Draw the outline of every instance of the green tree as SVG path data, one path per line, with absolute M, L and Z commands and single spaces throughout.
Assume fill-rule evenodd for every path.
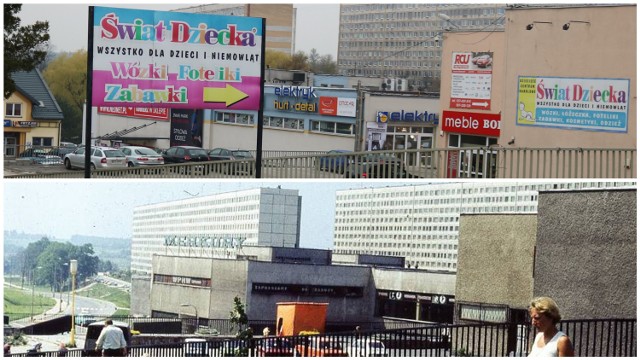
M 314 68 L 314 73 L 321 74 L 337 74 L 337 63 L 333 59 L 332 55 L 328 54 L 321 57 L 317 64 L 315 70 Z
M 314 47 L 310 52 L 308 56 L 308 65 L 310 69 L 310 70 L 315 72 L 318 65 L 321 57 L 320 55 Z
M 86 96 L 87 77 L 86 70 L 88 53 L 84 49 L 71 53 L 62 53 L 50 62 L 44 71 L 43 76 L 47 82 L 51 91 L 57 100 L 64 100 L 71 105 L 75 107 L 81 112 Z
M 301 70 L 305 71 L 309 69 L 308 61 L 308 57 L 304 52 L 300 51 L 294 54 L 291 58 L 290 70 Z
M 244 305 L 239 297 L 235 295 L 234 299 L 234 303 L 232 311 L 230 313 L 230 321 L 232 325 L 232 331 L 237 325 L 238 331 L 236 334 L 236 338 L 240 340 L 244 340 L 245 344 L 250 341 L 253 337 L 253 331 L 248 325 L 248 317 L 245 311 Z M 248 346 L 241 346 L 238 350 L 237 348 L 235 355 L 238 356 L 248 356 Z
M 57 100 L 57 101 L 64 115 L 64 120 L 62 123 L 61 140 L 76 143 L 82 143 L 82 117 L 83 119 L 82 109 L 69 103 L 64 99 Z
M 22 4 L 4 4 L 4 99 L 8 98 L 16 89 L 14 81 L 11 78 L 11 74 L 18 71 L 30 71 L 36 68 L 36 66 L 44 60 L 48 51 L 49 32 L 49 25 L 47 21 L 43 22 L 39 21 L 32 25 L 24 26 L 20 26 L 21 19 L 17 16 L 21 9 Z
M 291 57 L 287 54 L 280 51 L 270 50 L 265 50 L 265 62 L 266 66 L 268 66 L 273 69 L 289 69 L 291 62 Z

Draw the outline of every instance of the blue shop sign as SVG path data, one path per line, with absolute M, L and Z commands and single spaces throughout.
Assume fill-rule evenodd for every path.
M 5 118 L 4 123 L 4 127 L 12 127 L 12 121 L 10 120 L 6 120 Z
M 430 113 L 427 111 L 410 111 L 400 110 L 402 111 L 393 112 L 381 111 L 377 112 L 376 120 L 378 123 L 397 122 L 417 122 L 435 125 L 439 123 L 438 113 Z

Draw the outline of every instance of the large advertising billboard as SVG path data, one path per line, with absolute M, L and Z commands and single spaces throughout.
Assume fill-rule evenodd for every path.
M 92 106 L 120 107 L 124 106 L 153 107 L 180 109 L 223 109 L 258 110 L 261 102 L 262 19 L 258 18 L 101 7 L 94 7 L 92 49 Z
M 630 81 L 626 79 L 580 78 L 545 77 L 535 76 L 520 76 L 518 80 L 517 125 L 548 127 L 568 129 L 626 133 L 628 129 L 629 91 Z

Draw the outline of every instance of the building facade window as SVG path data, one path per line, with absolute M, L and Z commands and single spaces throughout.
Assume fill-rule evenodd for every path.
M 335 122 L 321 121 L 311 121 L 311 131 L 314 132 L 328 133 L 338 135 L 354 135 L 353 125 L 349 124 L 339 123 Z
M 249 114 L 235 113 L 220 112 L 216 112 L 215 121 L 218 122 L 235 124 L 246 125 L 254 125 L 255 121 L 253 115 Z
M 33 140 L 33 145 L 36 146 L 53 146 L 53 138 L 51 137 L 34 137 Z
M 304 121 L 303 119 L 266 116 L 264 118 L 263 125 L 266 127 L 279 129 L 296 130 L 300 130 L 300 131 L 304 130 Z
M 19 117 L 22 116 L 22 104 L 18 103 L 7 103 L 6 105 L 5 112 L 5 116 L 15 117 Z

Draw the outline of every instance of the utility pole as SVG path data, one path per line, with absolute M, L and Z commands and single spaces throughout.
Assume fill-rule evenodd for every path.
M 355 137 L 354 148 L 354 152 L 362 151 L 360 146 L 362 134 L 363 118 L 362 108 L 362 103 L 364 100 L 362 94 L 361 80 L 358 80 L 357 87 L 356 115 Z

